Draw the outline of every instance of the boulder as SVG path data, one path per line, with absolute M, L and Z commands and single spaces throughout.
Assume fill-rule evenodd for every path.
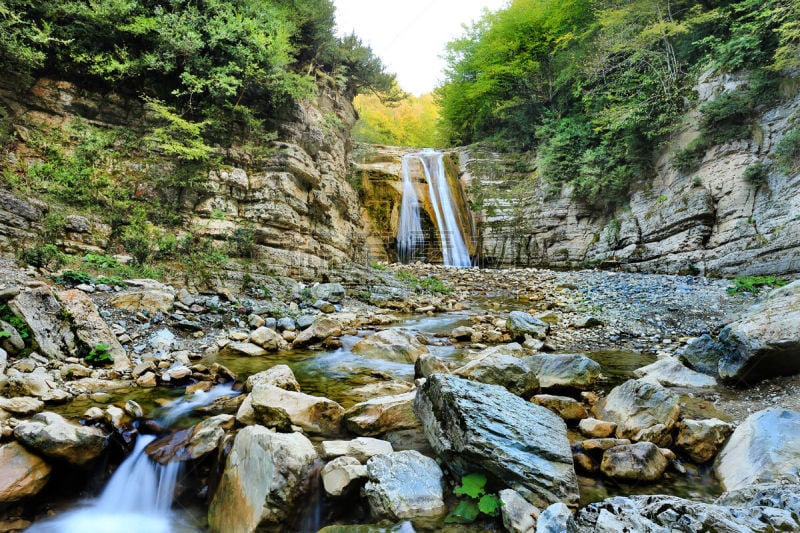
M 414 364 L 421 354 L 428 353 L 428 349 L 420 342 L 414 334 L 399 329 L 389 328 L 389 329 L 367 336 L 353 346 L 352 351 L 364 357 L 375 359 L 380 359 L 394 362 Z
M 719 360 L 721 355 L 717 349 L 716 343 L 712 337 L 706 333 L 701 336 L 691 340 L 679 355 L 678 357 L 691 368 L 696 371 L 713 376 L 718 374 L 718 370 Z
M 608 422 L 591 418 L 587 418 L 579 421 L 579 429 L 585 436 L 596 438 L 603 438 L 608 437 L 614 434 L 616 429 L 616 424 L 612 422 Z
M 513 340 L 523 341 L 527 335 L 535 339 L 544 339 L 549 332 L 550 328 L 549 324 L 527 313 L 519 311 L 511 311 L 508 316 L 507 327 Z
M 293 507 L 301 495 L 307 476 L 317 456 L 312 443 L 300 433 L 274 433 L 261 426 L 250 426 L 243 429 L 237 434 L 227 459 L 220 482 L 209 506 L 208 521 L 211 532 L 225 533 L 229 532 L 246 533 L 255 531 L 261 523 L 277 526 L 292 514 Z
M 300 386 L 295 377 L 291 369 L 286 365 L 276 365 L 264 371 L 252 375 L 248 377 L 245 383 L 245 391 L 251 391 L 256 385 L 263 384 L 273 385 L 288 391 L 300 392 Z
M 33 397 L 22 397 L 8 398 L 0 397 L 0 410 L 19 416 L 31 416 L 43 410 L 45 405 L 41 400 Z
M 563 533 L 570 530 L 568 526 L 571 523 L 573 515 L 568 506 L 563 503 L 559 502 L 550 505 L 542 512 L 537 521 L 536 528 L 536 533 Z
M 133 312 L 146 312 L 152 314 L 160 312 L 165 314 L 171 312 L 175 299 L 175 292 L 173 288 L 152 280 L 128 280 L 127 283 L 132 288 L 116 294 L 109 299 L 109 303 L 113 306 Z
M 166 464 L 170 462 L 195 460 L 216 451 L 223 440 L 226 432 L 232 429 L 235 421 L 234 416 L 222 414 L 208 418 L 192 427 L 174 432 L 157 439 L 148 445 L 145 450 L 149 457 L 160 464 Z
M 40 353 L 51 359 L 63 359 L 76 353 L 77 345 L 74 333 L 62 307 L 49 287 L 40 286 L 21 293 L 7 303 L 16 316 L 20 316 L 29 327 L 34 341 Z
M 51 412 L 43 412 L 37 414 L 32 418 L 21 423 L 15 428 L 14 435 L 17 440 L 27 448 L 44 457 L 64 462 L 76 466 L 83 466 L 87 465 L 99 457 L 107 445 L 107 440 L 105 434 L 97 428 L 78 425 L 69 422 L 59 415 Z
M 585 407 L 578 401 L 570 397 L 543 394 L 532 397 L 531 401 L 536 404 L 546 408 L 559 416 L 566 421 L 573 421 L 587 418 L 588 414 Z
M 643 440 L 639 437 L 640 433 L 660 424 L 668 431 L 673 427 L 679 416 L 679 397 L 661 386 L 635 380 L 629 380 L 611 390 L 607 397 L 596 404 L 593 409 L 594 413 L 598 418 L 616 423 L 617 427 L 615 434 L 620 438 L 628 438 L 632 440 Z
M 347 441 L 323 441 L 321 445 L 323 458 L 328 459 L 343 456 L 348 456 L 364 463 L 373 456 L 381 454 L 391 453 L 394 451 L 390 442 L 383 440 L 367 437 L 359 437 L 355 439 Z
M 734 430 L 734 426 L 728 423 L 718 419 L 694 420 L 683 419 L 679 424 L 679 430 L 675 444 L 696 463 L 705 463 L 714 458 L 723 444 Z
M 414 411 L 414 401 L 417 391 L 413 391 L 399 395 L 380 397 L 356 404 L 347 410 L 344 415 L 344 423 L 346 428 L 353 433 L 364 436 L 376 436 L 387 432 L 418 427 L 420 423 Z
M 287 344 L 281 335 L 272 329 L 262 326 L 250 333 L 249 341 L 263 348 L 268 351 L 277 351 Z
M 656 533 L 714 531 L 741 532 L 798 531 L 800 524 L 796 518 L 799 505 L 797 495 L 798 485 L 765 487 L 746 496 L 730 498 L 724 494 L 713 504 L 688 500 L 673 496 L 657 495 L 622 497 L 615 497 L 591 504 L 581 509 L 569 523 L 569 532 L 576 533 L 617 532 L 626 531 Z M 732 505 L 724 503 L 728 498 L 737 502 Z
M 268 352 L 260 346 L 249 342 L 230 342 L 219 353 L 220 356 L 226 356 L 237 357 L 241 356 L 248 357 L 258 357 L 266 355 Z
M 500 510 L 503 524 L 507 531 L 511 533 L 535 533 L 536 519 L 539 515 L 540 511 L 526 500 L 516 491 L 509 489 L 505 489 L 498 492 L 498 497 L 502 503 Z
M 443 474 L 437 462 L 416 451 L 410 450 L 375 456 L 368 461 L 366 466 L 369 478 L 363 489 L 363 493 L 369 504 L 372 515 L 378 518 L 398 520 L 407 518 L 441 516 L 446 509 L 443 499 Z
M 634 375 L 642 381 L 646 381 L 668 387 L 698 388 L 713 387 L 717 385 L 717 381 L 713 377 L 690 369 L 684 366 L 677 358 L 671 357 L 667 357 L 641 368 L 634 370 Z
M 607 477 L 618 480 L 641 481 L 654 481 L 660 479 L 668 466 L 668 462 L 657 446 L 650 442 L 639 442 L 631 444 L 617 446 L 610 448 L 603 453 L 601 464 L 601 470 Z
M 441 359 L 432 354 L 428 353 L 429 354 L 421 354 L 415 363 L 415 378 L 426 378 L 435 373 L 449 373 L 450 370 L 446 363 Z
M 487 353 L 471 360 L 465 365 L 453 371 L 455 375 L 479 382 L 503 386 L 511 392 L 519 396 L 528 397 L 539 389 L 539 382 L 535 374 L 520 358 L 510 355 L 499 353 L 493 349 Z
M 9 335 L 0 339 L 0 349 L 3 349 L 10 354 L 15 355 L 25 349 L 25 342 L 15 327 L 10 324 L 10 323 L 0 320 L 0 330 L 5 332 Z
M 0 447 L 0 506 L 21 500 L 39 493 L 47 483 L 52 469 L 44 460 L 28 451 L 18 443 L 11 442 Z
M 578 504 L 578 490 L 566 425 L 562 419 L 544 408 L 526 401 L 498 386 L 478 383 L 451 375 L 433 374 L 418 390 L 414 409 L 421 421 L 433 449 L 449 468 L 460 475 L 482 470 L 492 474 L 525 497 L 530 503 L 542 507 L 558 501 Z
M 457 340 L 466 341 L 470 340 L 475 331 L 472 327 L 466 326 L 461 326 L 454 329 L 450 332 L 450 338 Z
M 754 413 L 738 426 L 717 457 L 714 468 L 717 476 L 727 490 L 738 490 L 757 483 L 768 483 L 785 480 L 795 483 L 800 482 L 800 413 L 778 408 L 773 408 Z
M 328 317 L 322 317 L 313 321 L 313 323 L 298 334 L 293 342 L 294 347 L 301 347 L 321 342 L 330 337 L 337 337 L 342 335 L 342 327 L 338 320 Z
M 564 387 L 569 388 L 585 389 L 592 386 L 600 375 L 600 365 L 591 359 L 580 354 L 539 354 L 522 358 L 536 375 L 542 388 Z
M 249 397 L 257 424 L 263 419 L 270 421 L 275 415 L 275 411 L 281 411 L 285 412 L 292 424 L 299 426 L 307 433 L 326 436 L 338 435 L 340 431 L 342 418 L 345 411 L 338 403 L 326 398 L 313 396 L 298 392 L 285 390 L 273 385 L 261 384 L 254 387 Z
M 311 287 L 310 294 L 313 300 L 324 300 L 334 304 L 341 303 L 345 296 L 345 289 L 338 283 L 320 283 Z
M 361 480 L 366 480 L 368 476 L 367 468 L 356 459 L 352 457 L 343 456 L 334 459 L 323 467 L 321 471 L 321 477 L 324 489 L 327 494 L 331 496 L 339 496 L 352 491 L 355 486 L 359 485 Z
M 364 402 L 377 397 L 398 395 L 413 391 L 415 387 L 413 384 L 406 381 L 394 380 L 388 381 L 377 381 L 358 387 L 349 390 L 348 394 L 348 398 L 356 402 Z
M 109 354 L 113 357 L 113 368 L 117 371 L 124 371 L 131 368 L 131 364 L 124 349 L 111 329 L 99 314 L 98 309 L 86 293 L 76 289 L 59 292 L 60 303 L 69 315 L 73 330 L 81 342 L 90 348 L 94 348 L 99 345 L 105 345 Z

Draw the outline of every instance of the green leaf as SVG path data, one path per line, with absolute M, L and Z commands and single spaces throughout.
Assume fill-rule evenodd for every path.
M 471 500 L 462 500 L 458 505 L 445 519 L 445 523 L 470 523 L 476 520 L 480 512 L 479 508 L 477 503 Z
M 8 338 L 12 335 L 8 332 L 3 330 L 4 331 L 0 331 L 0 339 L 7 338 Z
M 473 473 L 462 477 L 462 484 L 454 490 L 454 494 L 459 495 L 465 495 L 474 498 L 478 498 L 485 494 L 484 488 L 487 482 L 486 476 L 478 473 Z
M 497 516 L 500 508 L 502 504 L 501 500 L 497 496 L 490 494 L 486 494 L 479 500 L 478 505 L 479 510 L 483 513 L 490 516 Z

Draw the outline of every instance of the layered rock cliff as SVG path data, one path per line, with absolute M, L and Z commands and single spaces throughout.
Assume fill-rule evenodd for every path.
M 240 228 L 252 232 L 255 258 L 261 271 L 314 279 L 334 264 L 366 260 L 365 236 L 362 227 L 357 196 L 347 181 L 350 146 L 349 133 L 356 117 L 350 101 L 324 81 L 315 100 L 299 104 L 273 123 L 278 135 L 267 157 L 259 161 L 245 148 L 217 149 L 225 165 L 214 166 L 201 185 L 180 191 L 160 190 L 150 183 L 135 191 L 148 201 L 173 203 L 180 219 L 178 231 L 222 242 Z M 126 128 L 140 135 L 146 135 L 146 111 L 139 101 L 111 94 L 96 94 L 66 82 L 40 78 L 32 86 L 20 87 L 16 80 L 0 80 L 0 109 L 14 133 L 2 156 L 2 170 L 24 176 L 26 170 L 39 161 L 32 147 L 34 132 L 63 129 L 78 118 L 101 129 Z M 63 250 L 76 253 L 124 253 L 106 220 L 71 207 L 55 228 L 46 226 L 46 215 L 51 206 L 4 179 L 0 191 L 0 251 L 6 254 L 17 254 L 22 246 L 41 239 L 43 231 Z M 122 156 L 114 163 L 121 168 L 118 179 L 131 180 L 153 170 L 144 162 Z M 157 171 L 164 173 L 175 171 L 168 164 Z

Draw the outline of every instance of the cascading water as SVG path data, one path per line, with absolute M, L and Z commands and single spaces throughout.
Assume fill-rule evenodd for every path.
M 418 154 L 406 154 L 402 160 L 402 181 L 403 187 L 401 207 L 397 241 L 398 260 L 403 263 L 411 262 L 415 258 L 415 254 L 424 244 L 424 238 L 421 227 L 419 201 L 410 175 L 409 166 L 409 160 Z
M 134 450 L 117 468 L 99 497 L 86 503 L 81 507 L 52 519 L 35 524 L 26 531 L 32 533 L 195 533 L 198 529 L 187 524 L 171 509 L 175 489 L 182 463 L 175 461 L 162 465 L 151 460 L 145 451 L 146 447 L 155 440 L 156 436 L 139 434 Z M 210 404 L 217 398 L 238 394 L 228 385 L 218 385 L 207 392 L 199 393 L 177 400 L 167 407 L 161 419 L 162 423 L 171 423 L 196 407 Z

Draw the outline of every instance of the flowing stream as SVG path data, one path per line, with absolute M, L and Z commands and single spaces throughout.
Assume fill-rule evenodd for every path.
M 403 192 L 400 221 L 398 231 L 398 257 L 401 262 L 408 262 L 414 258 L 414 252 L 424 244 L 420 220 L 419 201 L 411 179 L 409 165 L 411 159 L 417 159 L 421 162 L 428 185 L 429 195 L 435 216 L 442 248 L 443 264 L 448 266 L 471 267 L 471 260 L 467 246 L 457 221 L 456 210 L 446 175 L 442 153 L 431 149 L 427 149 L 420 152 L 405 155 L 402 160 Z

